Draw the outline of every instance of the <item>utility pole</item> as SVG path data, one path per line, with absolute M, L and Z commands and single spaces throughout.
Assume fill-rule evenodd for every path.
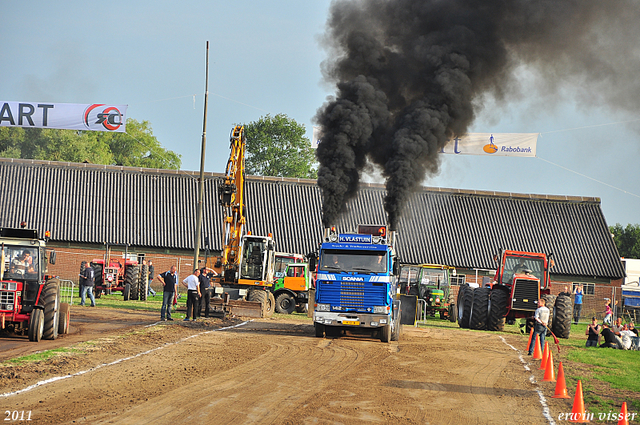
M 199 268 L 198 259 L 199 259 L 200 243 L 200 239 L 202 226 L 204 181 L 205 152 L 206 148 L 206 131 L 207 115 L 208 93 L 209 61 L 209 40 L 206 43 L 206 69 L 205 86 L 204 105 L 203 128 L 201 147 L 201 157 L 200 172 L 198 185 L 197 219 L 194 240 L 194 261 L 192 269 Z

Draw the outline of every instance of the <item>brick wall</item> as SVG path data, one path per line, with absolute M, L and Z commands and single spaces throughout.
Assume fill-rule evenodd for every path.
M 56 265 L 48 264 L 48 274 L 57 276 L 63 279 L 71 280 L 78 285 L 79 278 L 80 266 L 82 261 L 91 261 L 95 259 L 104 259 L 106 254 L 104 248 L 83 248 L 53 247 L 56 252 Z M 193 270 L 193 253 L 185 253 L 184 255 L 174 254 L 145 253 L 145 259 L 153 262 L 155 276 L 161 273 L 168 270 L 172 265 L 176 265 L 178 269 L 178 274 L 180 281 L 189 275 Z M 155 278 L 150 287 L 157 291 L 162 291 L 162 284 Z M 111 250 L 111 258 L 122 258 L 125 251 Z

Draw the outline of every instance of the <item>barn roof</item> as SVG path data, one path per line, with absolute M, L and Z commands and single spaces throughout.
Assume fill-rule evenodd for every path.
M 556 263 L 554 274 L 617 279 L 624 275 L 618 254 L 597 198 L 499 193 L 425 187 L 413 195 L 398 226 L 398 254 L 402 261 L 408 263 L 441 263 L 463 268 L 494 269 L 492 257 L 501 248 L 525 251 L 553 253 Z M 51 230 L 53 241 L 95 244 L 128 244 L 133 247 L 193 249 L 197 202 L 197 172 L 166 170 L 29 160 L 0 159 L 0 180 L 4 190 L 0 191 L 0 226 L 16 226 L 21 220 L 40 231 Z M 314 180 L 248 176 L 246 184 L 247 228 L 255 234 L 273 233 L 279 251 L 307 253 L 316 249 L 322 235 L 320 191 Z M 336 225 L 344 231 L 353 230 L 358 223 L 379 224 L 387 222 L 383 206 L 384 189 L 383 185 L 363 184 L 357 197 L 348 206 L 348 211 Z M 206 172 L 202 240 L 208 235 L 212 249 L 220 249 L 222 241 L 222 211 L 217 202 L 217 185 L 224 175 Z

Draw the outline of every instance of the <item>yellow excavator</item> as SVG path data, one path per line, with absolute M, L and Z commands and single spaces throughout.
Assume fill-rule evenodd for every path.
M 274 284 L 275 250 L 275 243 L 271 234 L 267 236 L 256 236 L 248 232 L 244 235 L 244 227 L 246 223 L 245 208 L 245 187 L 244 183 L 245 171 L 244 161 L 246 140 L 243 126 L 238 125 L 232 130 L 230 138 L 230 155 L 227 165 L 224 180 L 218 185 L 219 203 L 223 207 L 224 221 L 224 242 L 221 256 L 215 259 L 214 269 L 220 270 L 220 274 L 212 279 L 214 296 L 211 300 L 212 313 L 225 317 L 229 315 L 252 317 L 270 317 L 274 312 L 275 301 L 271 288 Z

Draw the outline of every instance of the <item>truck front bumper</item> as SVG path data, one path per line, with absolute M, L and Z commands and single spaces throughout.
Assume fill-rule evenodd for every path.
M 325 312 L 320 312 L 314 311 L 314 322 L 317 323 L 329 326 L 343 326 L 363 328 L 376 328 L 385 326 L 391 323 L 390 316 L 382 314 L 349 313 Z

